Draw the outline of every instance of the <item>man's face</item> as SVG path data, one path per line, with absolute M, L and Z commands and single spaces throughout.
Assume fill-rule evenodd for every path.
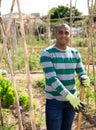
M 71 35 L 70 28 L 66 26 L 62 25 L 63 26 L 58 27 L 56 34 L 55 32 L 56 44 L 57 44 L 61 46 L 67 46 L 68 43 L 70 39 Z

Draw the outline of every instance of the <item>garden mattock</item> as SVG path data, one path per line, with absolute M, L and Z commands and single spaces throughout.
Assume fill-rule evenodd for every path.
M 82 118 L 82 112 L 79 112 L 78 115 L 77 128 L 77 130 L 81 130 L 81 126 Z M 85 88 L 86 87 L 82 86 L 80 94 L 80 100 L 83 101 L 84 100 L 84 96 Z

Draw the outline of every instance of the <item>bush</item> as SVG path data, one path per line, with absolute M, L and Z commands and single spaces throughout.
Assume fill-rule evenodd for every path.
M 31 71 L 34 70 L 39 70 L 40 69 L 40 65 L 39 60 L 40 59 L 38 55 L 39 54 L 35 55 L 37 54 L 29 54 L 28 58 L 29 62 L 29 68 Z
M 1 103 L 4 108 L 8 108 L 9 106 L 14 104 L 16 101 L 14 92 L 14 88 L 12 87 L 12 83 L 8 80 L 2 79 L 4 78 L 0 76 L 0 93 Z
M 29 100 L 29 97 L 27 93 L 24 93 L 20 95 L 19 98 L 20 105 L 24 106 L 28 111 L 30 106 Z
M 35 82 L 35 86 L 41 89 L 42 90 L 46 89 L 45 88 L 45 78 L 40 78 Z

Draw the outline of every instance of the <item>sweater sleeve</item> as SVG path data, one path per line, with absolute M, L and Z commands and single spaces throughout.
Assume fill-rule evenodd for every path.
M 80 77 L 83 75 L 86 75 L 85 70 L 83 65 L 81 56 L 79 52 L 77 52 L 77 61 L 76 72 L 78 76 L 78 77 L 80 81 Z
M 42 64 L 43 71 L 45 75 L 45 77 L 48 83 L 50 83 L 50 86 L 54 88 L 60 95 L 65 96 L 69 93 L 69 92 L 60 81 L 57 76 L 55 70 L 54 65 L 53 67 L 52 59 L 49 53 L 45 50 L 41 52 L 40 60 L 41 66 Z

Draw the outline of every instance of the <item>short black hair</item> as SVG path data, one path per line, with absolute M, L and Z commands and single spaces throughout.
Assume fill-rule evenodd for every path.
M 64 23 L 62 24 L 60 24 L 55 26 L 55 30 L 54 30 L 57 34 L 58 29 L 63 26 L 67 27 L 67 29 L 68 27 L 70 31 L 70 26 Z

